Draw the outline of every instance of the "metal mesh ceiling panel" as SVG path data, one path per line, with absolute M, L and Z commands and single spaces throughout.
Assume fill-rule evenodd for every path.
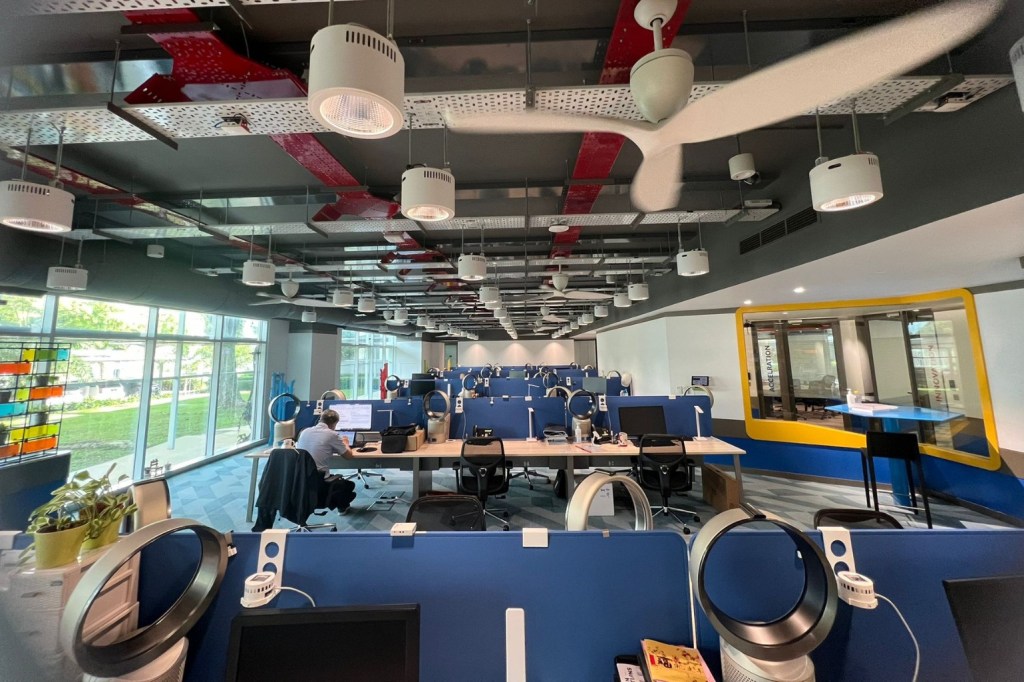
M 740 211 L 736 209 L 717 209 L 704 211 L 672 211 L 648 214 L 642 219 L 640 224 L 673 224 L 677 222 L 685 224 L 695 224 L 699 222 L 714 223 L 724 222 L 734 217 Z M 746 222 L 755 222 L 763 220 L 772 215 L 778 213 L 779 209 L 775 208 L 757 208 L 755 209 L 747 209 L 747 215 L 739 220 Z
M 199 8 L 228 6 L 227 0 L 16 0 L 15 6 L 17 11 L 28 14 L 51 14 L 101 12 L 119 12 L 135 10 L 163 10 L 175 8 Z M 238 0 L 243 5 L 271 5 L 276 4 L 316 2 L 320 0 Z
M 420 228 L 416 222 L 408 219 L 399 218 L 387 220 L 346 220 L 330 222 L 317 222 L 315 226 L 328 233 L 377 233 L 387 231 L 412 231 L 419 232 Z
M 539 215 L 531 217 L 530 227 L 547 227 L 557 222 L 564 222 L 571 226 L 595 226 L 618 225 L 630 225 L 638 214 L 633 213 L 584 214 L 562 215 Z
M 492 229 L 522 229 L 525 224 L 525 216 L 492 216 L 488 217 L 457 218 L 429 223 L 428 228 L 431 232 L 442 230 L 465 230 L 469 232 Z

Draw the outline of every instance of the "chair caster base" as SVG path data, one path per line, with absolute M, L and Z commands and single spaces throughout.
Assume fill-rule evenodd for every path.
M 693 517 L 693 521 L 696 523 L 700 523 L 701 521 L 700 517 L 698 515 L 694 515 Z
M 503 525 L 502 530 L 505 531 L 510 531 L 510 526 L 506 524 L 507 525 Z
M 385 482 L 386 480 L 387 479 L 383 476 L 380 477 L 382 482 Z
M 683 531 L 682 531 L 684 535 L 689 535 L 691 534 L 691 530 L 687 527 L 684 526 Z
M 364 483 L 364 489 L 369 489 L 370 487 L 369 485 Z

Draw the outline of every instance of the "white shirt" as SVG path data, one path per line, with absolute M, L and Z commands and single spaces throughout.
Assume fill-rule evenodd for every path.
M 302 431 L 295 445 L 297 449 L 305 450 L 310 453 L 317 465 L 319 471 L 328 472 L 328 460 L 334 454 L 345 456 L 349 455 L 349 449 L 344 443 L 340 434 L 339 434 L 322 422 Z

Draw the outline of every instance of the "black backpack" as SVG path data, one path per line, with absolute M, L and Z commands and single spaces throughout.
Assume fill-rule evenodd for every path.
M 393 454 L 405 452 L 408 438 L 416 433 L 416 424 L 404 426 L 393 426 L 389 427 L 382 432 L 380 451 L 383 454 Z

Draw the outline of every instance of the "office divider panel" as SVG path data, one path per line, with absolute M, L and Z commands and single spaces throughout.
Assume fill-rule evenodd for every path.
M 703 436 L 712 436 L 712 418 L 710 400 L 707 396 L 678 396 L 673 398 L 666 396 L 611 396 L 607 398 L 609 420 L 613 431 L 620 431 L 618 412 L 619 407 L 628 406 L 644 407 L 649 406 L 660 406 L 664 409 L 667 429 L 672 434 L 692 436 L 697 435 L 695 406 L 699 406 L 704 412 L 700 417 L 700 431 Z

